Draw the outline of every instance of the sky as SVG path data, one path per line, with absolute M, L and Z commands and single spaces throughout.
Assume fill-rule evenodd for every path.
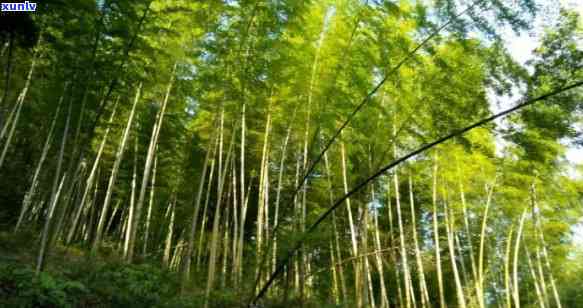
M 509 52 L 516 61 L 522 64 L 533 58 L 532 52 L 539 44 L 545 26 L 552 22 L 559 10 L 559 5 L 578 11 L 581 17 L 583 14 L 583 0 L 563 0 L 559 1 L 553 0 L 543 0 L 539 2 L 543 5 L 544 16 L 537 16 L 535 22 L 533 29 L 530 33 L 521 33 L 521 35 L 517 35 L 509 29 L 504 33 L 503 37 Z M 566 158 L 573 164 L 583 164 L 583 148 L 568 147 L 566 154 Z M 492 106 L 493 111 L 498 111 L 516 104 L 516 98 L 493 98 L 501 104 Z M 583 247 L 583 219 L 582 222 L 573 228 L 574 234 L 573 241 L 576 246 Z M 572 176 L 583 177 L 582 173 L 577 171 L 573 168 L 571 174 Z

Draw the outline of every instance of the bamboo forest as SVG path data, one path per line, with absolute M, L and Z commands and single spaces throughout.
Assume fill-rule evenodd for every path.
M 582 0 L 358 0 L 41 0 L 0 4 L 0 307 L 280 307 L 469 308 L 502 307 L 583 308 L 583 5 Z

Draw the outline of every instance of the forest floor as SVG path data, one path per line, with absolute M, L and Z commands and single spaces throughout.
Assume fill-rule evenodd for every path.
M 25 231 L 16 233 L 0 231 L 0 307 L 204 307 L 204 290 L 197 288 L 198 282 L 197 277 L 204 279 L 205 275 L 194 275 L 191 289 L 181 295 L 179 291 L 179 276 L 177 272 L 161 269 L 159 264 L 152 260 L 142 260 L 140 264 L 128 264 L 123 262 L 121 257 L 113 247 L 105 247 L 99 255 L 89 258 L 85 247 L 65 247 L 61 245 L 55 245 L 50 252 L 46 268 L 39 275 L 35 275 L 35 267 L 38 250 L 38 239 L 34 236 L 37 232 Z M 213 293 L 208 307 L 244 307 L 248 297 L 237 294 L 234 290 L 222 288 Z M 292 298 L 283 303 L 265 303 L 262 307 L 295 307 L 297 303 Z M 303 307 L 324 307 L 313 303 L 304 303 Z
M 86 257 L 86 250 L 81 247 L 65 247 L 57 244 L 51 251 L 46 269 L 37 276 L 34 267 L 38 250 L 37 240 L 30 231 L 17 234 L 0 231 L 0 307 L 201 307 L 203 303 L 196 290 L 192 290 L 185 296 L 179 296 L 178 273 L 162 270 L 159 265 L 145 263 L 134 265 L 129 265 L 122 262 L 120 257 L 115 254 L 113 249 L 92 258 Z M 233 307 L 239 305 L 234 302 L 229 303 L 228 298 L 223 298 L 213 306 Z

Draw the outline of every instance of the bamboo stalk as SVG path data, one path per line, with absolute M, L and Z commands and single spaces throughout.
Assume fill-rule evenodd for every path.
M 140 83 L 137 89 L 133 104 L 124 130 L 119 144 L 114 163 L 111 170 L 105 197 L 103 203 L 91 249 L 93 255 L 95 254 L 99 249 L 104 226 L 111 199 L 119 170 L 123 157 L 135 114 L 136 107 L 140 99 L 141 95 L 142 84 Z M 124 244 L 124 257 L 128 255 L 131 247 L 129 241 L 131 237 L 127 236 L 134 232 L 131 221 L 134 208 L 132 206 L 129 213 L 128 212 L 130 224 L 126 227 L 130 229 L 130 234 L 126 235 L 127 240 L 128 242 Z
M 153 129 L 147 154 L 139 197 L 135 209 L 135 216 L 131 219 L 132 228 L 129 239 L 129 247 L 126 260 L 129 264 L 133 261 L 135 244 L 138 226 L 141 219 L 141 215 L 147 187 L 152 168 L 154 153 L 155 152 L 164 118 L 165 113 L 168 103 L 170 97 L 170 93 L 174 84 L 177 64 L 174 64 L 171 75 L 161 107 L 158 113 L 156 124 Z

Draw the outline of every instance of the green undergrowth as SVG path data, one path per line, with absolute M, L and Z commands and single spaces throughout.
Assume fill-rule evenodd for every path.
M 128 264 L 121 262 L 119 257 L 114 252 L 104 249 L 106 253 L 92 258 L 87 258 L 85 249 L 58 246 L 51 251 L 46 269 L 37 276 L 34 269 L 37 243 L 30 233 L 24 232 L 17 234 L 2 232 L 0 236 L 0 307 L 198 307 L 202 301 L 196 293 L 179 296 L 178 274 L 164 270 L 157 264 Z
M 51 250 L 46 269 L 37 276 L 34 269 L 37 250 L 37 240 L 32 236 L 33 232 L 24 231 L 17 234 L 10 232 L 0 232 L 0 307 L 202 307 L 204 303 L 204 286 L 206 282 L 206 273 L 193 274 L 189 289 L 183 295 L 179 294 L 179 275 L 175 272 L 164 270 L 156 260 L 142 260 L 142 264 L 128 264 L 123 262 L 115 249 L 105 246 L 102 253 L 91 258 L 87 257 L 85 247 L 68 247 L 58 246 Z M 211 294 L 208 307 L 245 307 L 249 297 L 249 292 L 238 292 L 232 289 L 217 287 Z M 297 307 L 301 305 L 291 293 L 285 301 L 275 296 L 258 307 Z M 304 302 L 304 307 L 331 307 L 319 304 Z M 253 281 L 244 282 L 251 285 Z

